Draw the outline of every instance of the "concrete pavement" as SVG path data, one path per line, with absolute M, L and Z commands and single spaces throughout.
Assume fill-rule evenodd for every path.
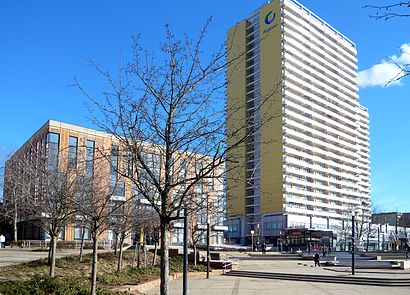
M 0 267 L 24 263 L 48 257 L 48 250 L 41 251 L 28 248 L 4 248 L 0 250 Z M 57 249 L 56 258 L 60 258 L 75 255 L 79 255 L 79 249 Z M 83 251 L 86 254 L 91 253 L 91 250 L 87 249 Z
M 221 275 L 214 275 L 208 280 L 203 277 L 197 277 L 189 278 L 189 294 L 196 295 L 206 294 L 217 295 L 249 295 L 254 294 L 258 295 L 273 294 L 308 295 L 312 294 L 341 295 L 360 294 L 385 295 L 389 293 L 396 295 L 410 295 L 410 287 L 383 287 L 343 284 L 290 281 L 283 280 L 237 277 L 233 277 Z M 240 265 L 239 270 L 267 271 L 271 272 L 328 275 L 352 276 L 347 269 L 341 268 L 333 268 L 338 271 L 328 268 L 312 268 L 313 262 L 309 261 L 300 263 L 299 261 L 276 261 L 246 260 Z M 377 271 L 358 271 L 356 276 L 365 277 L 402 278 L 406 278 L 410 279 L 410 272 L 397 270 L 379 270 Z M 170 283 L 171 295 L 182 294 L 182 279 L 178 279 Z M 154 295 L 159 293 L 158 288 L 154 288 L 144 293 L 147 295 Z

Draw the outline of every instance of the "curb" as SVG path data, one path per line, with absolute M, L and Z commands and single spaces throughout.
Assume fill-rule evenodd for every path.
M 251 278 L 268 279 L 284 280 L 297 281 L 304 281 L 322 283 L 350 284 L 363 285 L 379 286 L 390 287 L 410 287 L 410 279 L 396 279 L 382 278 L 360 277 L 331 276 L 327 275 L 312 275 L 300 274 L 278 273 L 259 272 L 249 271 L 232 271 L 226 274 L 228 276 L 247 277 Z
M 119 287 L 113 288 L 113 291 L 122 292 L 128 292 L 132 294 L 145 294 L 146 291 L 160 286 L 160 278 L 158 278 L 141 284 L 135 285 L 124 285 Z M 178 279 L 182 277 L 184 273 L 173 273 L 169 275 L 169 281 L 173 281 Z M 189 272 L 188 275 L 190 277 L 195 277 L 206 276 L 206 272 Z M 220 275 L 224 274 L 224 270 L 211 270 L 213 271 L 209 274 L 213 276 L 216 275 Z

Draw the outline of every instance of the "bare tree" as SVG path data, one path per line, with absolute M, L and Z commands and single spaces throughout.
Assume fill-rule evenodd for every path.
M 90 223 L 90 231 L 92 239 L 92 257 L 91 284 L 91 293 L 92 295 L 96 294 L 97 271 L 98 257 L 98 241 L 99 237 L 107 228 L 108 224 L 108 220 L 112 212 L 115 212 L 122 204 L 113 204 L 111 201 L 112 193 L 107 185 L 108 176 L 103 166 L 97 165 L 93 177 L 84 179 L 84 183 L 86 183 L 85 188 L 82 192 L 76 199 L 79 210 L 83 216 L 86 216 Z
M 89 221 L 87 220 L 87 216 L 81 215 L 81 211 L 79 210 L 76 215 L 77 221 L 77 223 L 79 218 L 81 221 L 81 239 L 80 243 L 79 260 L 81 262 L 83 261 L 85 238 L 86 233 L 90 232 L 89 231 Z
M 59 155 L 58 145 L 53 145 L 51 141 L 46 148 L 38 146 L 30 146 L 26 149 L 17 151 L 7 162 L 6 171 L 6 205 L 10 213 L 9 217 L 13 223 L 14 239 L 17 240 L 17 221 L 20 220 L 32 222 L 48 233 L 51 239 L 49 251 L 50 276 L 54 277 L 55 273 L 56 243 L 59 235 L 67 224 L 71 219 L 76 211 L 73 201 L 78 185 L 76 178 L 76 169 L 67 164 L 58 166 L 59 161 L 64 163 L 64 158 Z
M 406 240 L 407 244 L 409 241 L 408 233 L 408 229 L 410 226 L 410 213 L 402 213 L 401 217 L 399 221 L 399 226 L 402 227 L 403 235 Z
M 17 225 L 19 217 L 23 213 L 26 204 L 25 200 L 27 191 L 27 186 L 25 168 L 29 162 L 26 154 L 23 154 L 19 157 L 11 157 L 5 162 L 4 173 L 4 181 L 3 218 L 12 223 L 13 238 L 14 242 L 18 240 L 18 230 Z
M 130 200 L 129 202 L 125 203 L 121 206 L 119 206 L 116 210 L 112 212 L 109 218 L 109 224 L 108 228 L 116 235 L 115 240 L 116 238 L 115 247 L 119 247 L 119 251 L 117 267 L 117 271 L 122 271 L 123 251 L 124 243 L 126 239 L 131 236 L 131 232 L 134 227 L 133 220 L 133 215 L 141 213 L 133 210 L 132 203 Z M 116 254 L 116 249 L 115 250 L 115 256 Z
M 398 1 L 392 4 L 384 5 L 367 5 L 363 7 L 369 9 L 372 11 L 369 16 L 377 20 L 383 20 L 387 21 L 393 18 L 405 18 L 410 17 L 410 1 Z M 406 77 L 410 76 L 410 63 L 399 63 L 394 60 L 390 58 L 388 60 L 397 67 L 399 71 L 398 71 L 397 75 L 390 80 L 387 85 L 394 82 L 398 81 Z M 406 54 L 404 51 L 402 54 Z
M 58 237 L 68 223 L 73 219 L 74 215 L 77 211 L 74 200 L 78 190 L 81 185 L 78 180 L 77 170 L 69 165 L 63 168 L 51 165 L 50 156 L 37 157 L 37 160 L 31 165 L 30 169 L 25 168 L 31 175 L 30 188 L 33 194 L 28 199 L 28 209 L 32 217 L 50 236 L 50 276 L 55 277 L 55 270 L 56 248 Z
M 206 234 L 206 225 L 191 222 L 189 225 L 188 229 L 189 233 L 189 246 L 193 248 L 194 265 L 197 265 L 197 251 L 198 245 L 204 238 Z
M 94 116 L 95 123 L 103 130 L 114 135 L 123 147 L 123 157 L 128 157 L 132 172 L 118 170 L 118 173 L 129 179 L 143 197 L 158 214 L 160 223 L 160 246 L 162 255 L 160 261 L 161 276 L 160 295 L 169 295 L 169 238 L 173 221 L 178 220 L 184 207 L 188 205 L 193 196 L 192 190 L 199 181 L 211 177 L 212 173 L 226 162 L 237 163 L 236 159 L 229 158 L 230 152 L 239 146 L 245 145 L 246 139 L 256 129 L 247 126 L 260 126 L 267 118 L 259 119 L 249 117 L 238 123 L 237 129 L 227 131 L 226 126 L 227 117 L 236 115 L 236 108 L 243 111 L 246 105 L 231 105 L 228 115 L 225 102 L 226 70 L 228 64 L 232 64 L 244 58 L 243 53 L 227 61 L 225 45 L 214 54 L 204 54 L 202 50 L 208 25 L 206 25 L 195 42 L 187 37 L 179 41 L 166 26 L 166 41 L 160 45 L 161 53 L 157 56 L 142 49 L 138 39 L 134 40 L 133 60 L 124 67 L 121 62 L 117 78 L 94 63 L 91 63 L 106 81 L 110 90 L 103 93 L 104 97 L 100 99 L 92 97 L 76 80 L 76 84 L 95 105 L 100 114 Z M 267 96 L 255 108 L 260 108 Z M 198 169 L 194 169 L 198 164 L 202 166 Z
M 364 6 L 364 8 L 368 8 L 372 10 L 373 11 L 370 15 L 370 17 L 380 20 L 388 20 L 392 18 L 401 17 L 410 17 L 410 1 L 400 1 L 398 2 L 386 5 L 368 5 Z
M 156 266 L 157 260 L 158 245 L 160 242 L 160 226 L 158 218 L 153 217 L 155 218 L 150 219 L 148 225 L 146 229 L 146 235 L 148 235 L 151 239 L 154 244 L 154 253 L 152 263 L 152 267 Z

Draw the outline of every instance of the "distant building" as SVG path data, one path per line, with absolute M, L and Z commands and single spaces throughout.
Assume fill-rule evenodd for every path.
M 378 213 L 372 214 L 371 221 L 371 236 L 370 243 L 371 248 L 382 250 L 406 250 L 408 244 L 410 247 L 410 213 L 390 212 L 386 212 L 384 213 Z
M 49 120 L 37 131 L 31 137 L 11 158 L 12 160 L 27 154 L 34 162 L 40 154 L 45 153 L 47 160 L 50 169 L 56 169 L 60 170 L 68 166 L 76 170 L 80 174 L 84 174 L 94 177 L 94 171 L 103 170 L 107 172 L 106 177 L 100 180 L 112 193 L 110 201 L 110 208 L 119 206 L 131 197 L 135 197 L 135 202 L 139 202 L 147 208 L 151 207 L 148 202 L 138 194 L 128 178 L 119 176 L 116 169 L 133 169 L 123 149 L 116 138 L 111 134 L 57 121 Z M 211 227 L 211 244 L 220 244 L 224 242 L 223 238 L 225 211 L 222 197 L 223 191 L 223 180 L 215 178 L 199 183 L 195 189 L 198 196 L 208 198 L 210 209 L 207 213 L 203 210 L 191 216 L 191 223 L 205 226 L 209 216 Z M 25 216 L 20 213 L 18 225 L 18 240 L 44 240 L 49 239 L 47 232 L 37 224 L 35 216 Z M 60 240 L 72 241 L 81 239 L 82 225 L 81 220 L 77 219 L 66 226 L 60 235 Z M 146 155 L 147 161 L 153 165 L 153 171 L 157 171 L 159 177 L 163 161 L 154 148 L 147 148 Z M 170 243 L 176 245 L 182 244 L 182 226 L 180 222 L 175 222 Z M 116 238 L 112 230 L 107 230 L 100 236 L 101 240 L 111 243 Z M 6 183 L 4 194 L 5 205 L 11 201 Z M 176 177 L 188 177 L 195 167 L 186 167 L 186 173 Z M 12 173 L 10 165 L 11 160 L 6 163 L 6 173 Z M 90 239 L 90 233 L 86 230 L 86 239 Z M 205 242 L 205 231 L 200 242 Z M 177 165 L 183 165 L 183 156 Z M 35 199 L 35 192 L 30 197 Z M 214 175 L 218 175 L 216 171 Z
M 245 144 L 234 149 L 229 155 L 237 159 L 237 163 L 227 163 L 227 207 L 229 231 L 226 236 L 233 243 L 250 243 L 249 233 L 256 232 L 259 240 L 278 246 L 284 241 L 288 244 L 292 243 L 286 233 L 291 228 L 305 228 L 324 233 L 313 242 L 331 244 L 327 231 L 332 230 L 335 234 L 331 239 L 336 239 L 336 234 L 351 213 L 357 211 L 362 218 L 369 219 L 371 206 L 370 195 L 369 116 L 367 109 L 358 102 L 358 73 L 356 45 L 341 33 L 295 0 L 273 0 L 256 10 L 229 30 L 227 39 L 228 59 L 231 63 L 227 70 L 228 81 L 227 96 L 228 115 L 227 130 L 232 133 L 247 124 L 250 133 Z M 297 240 L 298 246 L 307 247 L 307 240 Z M 246 134 L 244 130 L 238 136 Z

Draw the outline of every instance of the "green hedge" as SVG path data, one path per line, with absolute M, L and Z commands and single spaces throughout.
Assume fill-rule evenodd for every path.
M 51 278 L 47 276 L 34 276 L 32 279 L 24 281 L 16 281 L 0 282 L 0 295 L 64 295 L 84 295 L 89 294 L 90 282 L 89 277 L 79 277 Z M 106 295 L 119 294 L 109 290 L 110 287 L 119 286 L 130 283 L 139 283 L 159 276 L 160 272 L 159 267 L 155 266 L 156 267 L 138 268 L 132 269 L 128 268 L 120 272 L 100 274 L 97 279 L 98 285 L 97 294 L 102 295 Z M 182 257 L 171 257 L 169 261 L 170 263 L 170 272 L 182 272 L 183 266 L 183 261 Z M 68 261 L 75 260 L 75 257 L 66 257 L 56 261 L 62 268 Z M 193 266 L 189 265 L 189 271 L 205 271 L 204 265 Z
M 84 295 L 89 294 L 90 283 L 88 278 L 57 278 L 53 279 L 49 277 L 43 277 L 37 276 L 27 281 L 12 281 L 0 283 L 0 294 L 5 295 L 47 295 L 51 294 L 56 295 L 67 295 L 71 294 L 80 295 Z M 96 294 L 103 295 L 110 295 L 116 293 L 102 289 L 98 289 Z

